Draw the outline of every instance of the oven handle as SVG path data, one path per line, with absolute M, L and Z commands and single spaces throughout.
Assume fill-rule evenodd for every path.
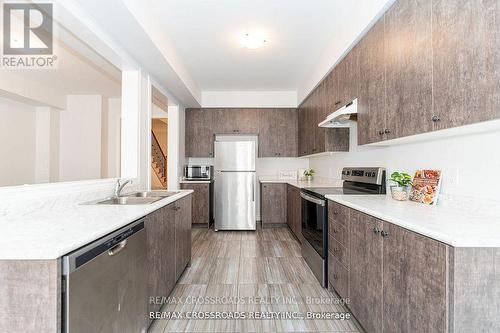
M 325 200 L 322 200 L 311 196 L 301 192 L 301 197 L 306 200 L 314 203 L 321 206 L 325 206 Z

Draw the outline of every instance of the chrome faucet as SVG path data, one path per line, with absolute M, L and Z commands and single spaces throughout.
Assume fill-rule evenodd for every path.
M 115 188 L 114 193 L 115 197 L 119 197 L 121 196 L 121 192 L 125 186 L 129 183 L 132 184 L 132 180 L 127 180 L 122 183 L 120 178 L 119 180 L 118 178 Z

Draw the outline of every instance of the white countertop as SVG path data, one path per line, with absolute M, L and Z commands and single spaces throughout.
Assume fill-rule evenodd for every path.
M 291 180 L 275 178 L 265 177 L 260 177 L 259 180 L 260 183 L 285 183 L 294 186 L 298 188 L 307 188 L 330 187 L 342 187 L 342 180 L 324 179 L 320 178 L 314 179 L 310 182 L 306 181 Z
M 181 190 L 178 194 L 162 199 L 151 204 L 139 205 L 84 205 L 80 203 L 67 204 L 54 200 L 51 204 L 47 204 L 42 207 L 27 207 L 23 212 L 13 216 L 3 217 L 0 222 L 1 233 L 0 250 L 0 260 L 46 260 L 58 258 L 130 223 L 193 192 L 192 190 Z
M 211 183 L 214 181 L 212 180 L 180 180 L 179 183 L 184 184 L 202 184 Z
M 435 206 L 430 206 L 410 201 L 399 202 L 394 200 L 388 195 L 326 195 L 328 199 L 375 217 L 429 237 L 455 247 L 500 247 L 500 209 L 497 203 L 484 201 L 472 202 L 455 202 L 439 204 Z

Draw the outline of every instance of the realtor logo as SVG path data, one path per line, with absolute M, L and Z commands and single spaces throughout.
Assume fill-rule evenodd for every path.
M 3 3 L 3 55 L 1 63 L 3 68 L 53 68 L 57 57 L 53 55 L 54 47 L 53 4 L 49 3 Z

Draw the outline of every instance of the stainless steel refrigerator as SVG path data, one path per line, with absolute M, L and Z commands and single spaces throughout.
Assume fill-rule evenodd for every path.
M 256 141 L 215 141 L 215 230 L 256 230 L 256 174 L 255 170 L 256 150 Z

